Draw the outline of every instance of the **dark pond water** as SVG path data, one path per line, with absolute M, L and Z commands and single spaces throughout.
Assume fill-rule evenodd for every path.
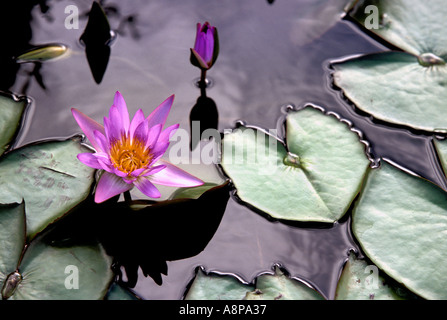
M 208 75 L 212 83 L 206 94 L 216 102 L 218 113 L 218 130 L 233 128 L 237 119 L 245 120 L 248 124 L 267 128 L 281 128 L 281 116 L 286 105 L 302 106 L 307 103 L 313 103 L 335 112 L 352 122 L 370 143 L 372 155 L 383 157 L 442 186 L 446 186 L 434 156 L 429 136 L 380 123 L 356 111 L 331 84 L 329 61 L 352 55 L 387 50 L 384 46 L 366 36 L 351 23 L 341 18 L 336 8 L 342 1 L 298 0 L 294 1 L 232 0 L 214 1 L 196 0 L 144 1 L 102 1 L 116 36 L 111 45 L 111 56 L 100 84 L 95 82 L 79 39 L 84 30 L 92 1 L 36 1 L 3 1 L 1 13 L 1 89 L 30 97 L 32 104 L 16 147 L 38 140 L 70 136 L 80 131 L 69 110 L 73 106 L 101 122 L 112 102 L 115 91 L 122 92 L 132 115 L 140 107 L 148 113 L 171 94 L 177 95 L 167 124 L 180 123 L 181 128 L 190 130 L 189 114 L 200 93 L 194 82 L 200 75 L 199 70 L 189 63 L 189 50 L 194 44 L 196 23 L 208 21 L 219 29 L 220 56 Z M 207 271 L 234 275 L 248 283 L 261 273 L 271 272 L 273 264 L 280 264 L 293 276 L 311 284 L 328 298 L 333 298 L 336 283 L 349 250 L 358 248 L 350 235 L 349 214 L 335 225 L 291 224 L 270 220 L 265 216 L 241 204 L 232 196 L 218 208 L 212 205 L 206 208 L 211 215 L 224 208 L 223 217 L 210 222 L 189 212 L 182 212 L 184 216 L 192 215 L 183 228 L 171 227 L 169 219 L 163 222 L 163 234 L 154 242 L 179 244 L 194 236 L 195 231 L 212 226 L 213 234 L 207 235 L 205 243 L 189 256 L 180 253 L 166 258 L 168 264 L 160 263 L 167 275 L 161 275 L 162 285 L 157 284 L 152 277 L 144 275 L 141 268 L 133 267 L 134 273 L 123 278 L 138 278 L 133 290 L 144 299 L 181 299 L 198 266 Z M 69 47 L 69 54 L 65 57 L 40 63 L 25 63 L 18 66 L 9 59 L 33 46 L 48 43 L 61 43 Z M 214 165 L 185 165 L 193 173 L 210 181 L 223 181 L 221 174 Z M 80 10 L 79 29 L 67 29 L 64 25 L 67 5 L 74 5 Z M 152 255 L 151 249 L 132 250 L 133 243 L 124 241 L 130 255 Z M 135 229 L 145 233 L 155 232 L 153 226 L 139 227 Z M 127 220 L 126 216 L 113 218 Z

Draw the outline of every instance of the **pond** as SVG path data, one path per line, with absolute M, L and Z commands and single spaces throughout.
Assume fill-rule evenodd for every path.
M 105 62 L 105 71 L 95 78 L 85 52 L 85 44 L 80 40 L 87 24 L 92 1 L 37 0 L 33 1 L 12 1 L 2 4 L 2 51 L 0 61 L 3 69 L 0 90 L 29 98 L 31 102 L 13 148 L 19 148 L 38 141 L 65 138 L 82 133 L 70 110 L 76 108 L 100 123 L 112 104 L 115 92 L 119 90 L 125 99 L 131 116 L 141 107 L 147 115 L 170 95 L 176 94 L 166 125 L 180 124 L 180 128 L 192 134 L 192 120 L 201 121 L 202 126 L 215 123 L 219 132 L 234 129 L 239 121 L 254 127 L 275 130 L 284 138 L 284 122 L 287 108 L 299 108 L 309 104 L 321 107 L 347 120 L 361 133 L 369 148 L 369 156 L 374 159 L 385 158 L 398 167 L 417 174 L 445 188 L 445 178 L 432 145 L 431 134 L 377 120 L 356 108 L 332 83 L 330 63 L 359 55 L 387 51 L 392 47 L 365 33 L 356 23 L 342 17 L 345 1 L 288 1 L 236 0 L 214 1 L 193 0 L 149 1 L 139 0 L 113 1 L 105 0 L 100 3 L 106 14 L 113 36 L 109 44 L 110 56 L 99 57 L 94 63 L 99 65 Z M 106 239 L 104 244 L 111 254 L 117 253 L 114 270 L 134 293 L 142 299 L 183 299 L 199 267 L 207 273 L 231 275 L 245 283 L 250 283 L 261 274 L 272 273 L 275 265 L 281 266 L 292 278 L 301 280 L 316 289 L 327 299 L 334 299 L 338 280 L 351 251 L 362 254 L 360 247 L 352 235 L 350 211 L 334 223 L 291 222 L 275 219 L 241 200 L 230 183 L 220 189 L 198 209 L 179 206 L 166 213 L 161 209 L 149 217 L 125 216 L 114 211 L 97 213 L 95 219 L 81 213 L 82 220 L 74 223 L 83 232 L 98 233 Z M 197 110 L 199 69 L 190 63 L 190 50 L 194 45 L 197 23 L 207 21 L 218 28 L 220 49 L 218 59 L 207 73 L 208 85 L 205 94 L 215 102 L 215 108 Z M 218 163 L 195 163 L 206 141 L 182 157 L 180 167 L 205 181 L 220 184 L 229 179 Z M 11 58 L 34 47 L 48 44 L 60 44 L 69 49 L 60 57 L 44 61 L 11 62 Z M 79 13 L 78 25 L 67 25 L 67 18 L 72 12 L 67 7 Z M 162 186 L 162 201 L 170 196 L 174 189 Z M 146 199 L 143 194 L 135 189 L 131 191 L 132 199 Z M 101 225 L 100 232 L 91 227 Z

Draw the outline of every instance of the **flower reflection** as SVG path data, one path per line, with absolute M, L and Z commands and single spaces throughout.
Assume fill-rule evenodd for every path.
M 190 187 L 202 185 L 202 181 L 161 158 L 169 146 L 169 139 L 179 127 L 178 123 L 163 130 L 165 123 L 173 102 L 174 94 L 161 103 L 146 119 L 140 108 L 130 122 L 127 106 L 121 94 L 116 92 L 114 102 L 109 111 L 109 117 L 104 117 L 104 126 L 95 121 L 73 107 L 72 112 L 78 124 L 95 149 L 96 153 L 80 153 L 77 158 L 86 165 L 96 169 L 104 170 L 99 180 L 95 193 L 95 202 L 100 203 L 116 195 L 130 190 L 135 186 L 144 194 L 152 198 L 158 198 L 162 195 L 153 183 L 162 185 L 178 187 Z

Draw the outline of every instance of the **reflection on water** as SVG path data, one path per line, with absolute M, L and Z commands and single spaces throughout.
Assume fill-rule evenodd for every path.
M 340 93 L 332 88 L 328 68 L 329 61 L 347 55 L 373 52 L 386 49 L 365 36 L 347 21 L 341 20 L 338 9 L 344 1 L 259 1 L 255 0 L 216 2 L 197 0 L 146 1 L 138 0 L 114 2 L 101 1 L 111 29 L 118 35 L 110 46 L 111 54 L 99 77 L 93 77 L 83 47 L 79 42 L 88 22 L 86 15 L 91 9 L 91 1 L 6 1 L 2 3 L 0 66 L 3 72 L 0 78 L 0 89 L 12 91 L 20 95 L 27 94 L 33 99 L 34 115 L 27 123 L 27 134 L 21 138 L 21 144 L 53 137 L 65 137 L 78 133 L 79 129 L 69 110 L 73 106 L 101 123 L 112 102 L 111 97 L 118 90 L 125 96 L 131 116 L 141 107 L 148 113 L 174 92 L 176 97 L 166 125 L 180 123 L 181 128 L 188 129 L 193 121 L 200 121 L 202 128 L 232 128 L 236 120 L 241 119 L 252 125 L 275 129 L 283 105 L 290 104 L 301 106 L 308 102 L 320 105 L 353 123 L 370 143 L 375 156 L 388 158 L 439 184 L 446 184 L 436 169 L 429 138 L 379 124 L 347 105 Z M 339 272 L 349 250 L 356 247 L 349 234 L 349 218 L 329 228 L 289 225 L 279 222 L 273 222 L 230 199 L 218 228 L 211 240 L 191 257 L 182 259 L 181 254 L 152 260 L 159 262 L 152 265 L 130 260 L 116 248 L 129 240 L 124 232 L 120 242 L 108 247 L 118 256 L 122 255 L 121 266 L 127 265 L 128 280 L 138 294 L 147 299 L 179 299 L 193 276 L 195 267 L 202 265 L 209 271 L 235 274 L 248 282 L 261 272 L 270 271 L 273 263 L 280 263 L 293 277 L 300 277 L 319 288 L 325 296 L 332 297 Z M 194 43 L 196 23 L 207 20 L 219 28 L 220 50 L 219 60 L 212 68 L 213 86 L 207 89 L 205 98 L 193 83 L 197 76 L 197 69 L 189 63 L 190 48 Z M 61 43 L 68 46 L 71 53 L 68 57 L 42 63 L 18 65 L 12 58 L 38 44 Z M 65 6 L 75 4 L 80 11 L 79 29 L 65 29 Z M 149 222 L 135 224 L 135 235 L 140 238 L 153 231 L 155 226 L 172 226 L 160 217 L 153 217 L 160 222 L 154 225 Z M 182 212 L 187 228 L 200 228 L 203 217 L 195 217 L 196 211 Z M 151 241 L 165 246 L 170 242 L 162 236 Z M 151 254 L 138 247 L 142 259 Z M 176 243 L 180 243 L 191 236 L 186 234 Z M 127 221 L 128 232 L 133 228 L 131 221 Z M 214 212 L 214 206 L 210 203 L 209 212 Z M 120 231 L 116 225 L 110 230 Z

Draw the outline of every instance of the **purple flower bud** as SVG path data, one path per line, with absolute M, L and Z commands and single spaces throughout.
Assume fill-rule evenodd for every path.
M 197 30 L 195 43 L 194 48 L 191 48 L 190 60 L 193 65 L 198 67 L 204 70 L 210 69 L 216 60 L 218 55 L 219 49 L 219 43 L 217 29 L 216 27 L 210 25 L 208 21 L 202 25 L 199 23 L 197 23 Z

